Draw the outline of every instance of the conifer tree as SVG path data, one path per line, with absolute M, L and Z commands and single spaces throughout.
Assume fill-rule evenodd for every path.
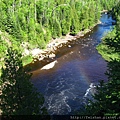
M 39 93 L 37 91 L 33 85 L 30 81 L 30 79 L 31 75 L 26 73 L 23 68 L 21 58 L 21 54 L 11 48 L 9 48 L 7 52 L 8 52 L 4 60 L 5 62 L 5 66 L 6 67 L 2 68 L 2 74 L 0 80 L 2 84 L 1 89 L 2 93 L 0 96 L 1 102 L 0 104 L 2 112 L 2 115 L 39 115 L 47 114 L 46 110 L 43 104 L 44 104 L 44 100 L 43 96 Z
M 73 8 L 71 10 L 71 23 L 70 30 L 70 34 L 75 35 L 76 35 L 79 30 L 79 23 L 80 25 L 78 17 L 76 10 L 74 5 Z
M 68 32 L 69 34 L 71 21 L 70 11 L 70 7 L 68 5 L 67 7 L 62 10 L 61 9 L 62 13 L 63 19 L 62 17 L 61 21 L 62 35 L 66 35 Z
M 60 22 L 57 20 L 59 19 L 53 18 L 52 21 L 53 19 L 52 23 L 52 27 L 51 25 L 52 29 L 51 32 L 52 30 L 52 37 L 54 38 L 62 36 L 61 35 L 61 29 Z

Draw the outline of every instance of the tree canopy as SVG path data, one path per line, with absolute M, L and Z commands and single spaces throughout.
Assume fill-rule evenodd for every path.
M 1 90 L 2 92 L 0 96 L 1 101 L 0 104 L 2 112 L 2 115 L 42 115 L 47 114 L 46 110 L 44 106 L 44 98 L 37 90 L 30 81 L 30 79 L 31 75 L 26 73 L 23 68 L 21 58 L 21 54 L 9 47 L 8 52 L 4 60 L 5 61 L 5 65 L 3 69 L 2 67 L 2 74 L 0 79 L 1 83 Z
M 104 10 L 105 9 L 110 10 L 115 5 L 116 5 L 119 0 L 108 0 L 110 1 L 104 0 L 53 0 L 5 0 L 1 0 L 0 3 L 0 15 L 1 13 L 0 22 L 0 36 L 1 34 L 0 43 L 0 55 L 1 59 L 5 54 L 4 54 L 7 49 L 7 45 L 8 46 L 12 45 L 15 49 L 22 50 L 26 49 L 20 45 L 23 43 L 29 43 L 27 49 L 39 48 L 41 49 L 45 48 L 47 43 L 53 38 L 56 38 L 69 33 L 73 35 L 77 34 L 80 30 L 88 29 L 95 25 L 98 21 L 100 17 L 100 11 Z

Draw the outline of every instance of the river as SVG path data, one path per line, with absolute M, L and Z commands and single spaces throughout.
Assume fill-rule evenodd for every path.
M 112 17 L 106 14 L 102 14 L 101 19 L 100 18 L 101 23 L 96 26 L 92 31 L 84 36 L 84 37 L 72 42 L 65 46 L 61 49 L 57 51 L 57 56 L 54 62 L 50 63 L 52 67 L 48 69 L 44 67 L 33 72 L 33 76 L 31 80 L 32 82 L 44 96 L 45 98 L 45 105 L 48 110 L 49 114 L 54 115 L 61 115 L 74 114 L 74 112 L 80 108 L 85 102 L 84 96 L 85 97 L 89 97 L 89 90 L 90 86 L 92 83 L 95 85 L 99 83 L 99 80 L 103 80 L 107 81 L 107 77 L 104 74 L 107 68 L 107 64 L 103 58 L 101 56 L 96 49 L 96 46 L 101 42 L 101 38 L 109 31 L 113 28 L 112 21 L 113 23 Z

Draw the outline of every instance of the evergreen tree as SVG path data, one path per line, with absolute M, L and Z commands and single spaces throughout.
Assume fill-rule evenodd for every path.
M 51 32 L 52 30 L 52 37 L 54 38 L 62 36 L 61 35 L 61 30 L 60 21 L 59 23 L 58 19 L 54 18 L 52 20 Z
M 5 66 L 6 67 L 2 68 L 2 74 L 0 80 L 2 84 L 1 89 L 2 93 L 0 96 L 1 102 L 0 104 L 2 112 L 2 115 L 39 115 L 47 114 L 46 110 L 43 104 L 44 104 L 44 100 L 43 96 L 39 93 L 37 91 L 33 85 L 30 81 L 30 79 L 31 75 L 26 73 L 23 68 L 21 58 L 21 54 L 20 54 L 15 50 L 14 50 L 11 48 L 9 48 L 7 52 L 8 52 L 4 60 L 5 62 Z
M 63 5 L 62 7 L 61 12 L 62 16 L 61 14 L 62 18 L 61 16 L 61 25 L 62 31 L 62 35 L 66 35 L 68 32 L 69 34 L 71 21 L 70 10 L 70 6 L 66 6 L 66 9 Z
M 79 23 L 80 25 L 77 13 L 74 5 L 73 4 L 73 8 L 71 10 L 71 20 L 70 33 L 72 35 L 76 35 L 78 33 L 79 29 Z

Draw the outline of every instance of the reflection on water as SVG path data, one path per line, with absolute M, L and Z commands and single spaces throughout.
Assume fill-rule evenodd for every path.
M 81 39 L 79 39 L 70 44 L 71 47 L 65 46 L 57 52 L 57 56 L 56 61 L 54 65 L 48 69 L 39 69 L 33 72 L 32 83 L 37 87 L 40 92 L 44 94 L 45 100 L 45 105 L 47 108 L 49 113 L 52 114 L 58 115 L 73 114 L 75 110 L 79 109 L 80 107 L 84 102 L 84 96 L 86 95 L 86 97 L 89 96 L 89 91 L 87 94 L 87 90 L 90 90 L 89 87 L 91 83 L 98 84 L 98 81 L 103 79 L 107 80 L 106 76 L 104 74 L 106 70 L 106 66 L 107 64 L 102 58 L 95 48 L 101 41 L 101 39 L 105 33 L 111 30 L 112 22 L 112 18 L 105 14 L 102 15 L 101 21 L 102 23 L 96 26 L 91 32 Z

